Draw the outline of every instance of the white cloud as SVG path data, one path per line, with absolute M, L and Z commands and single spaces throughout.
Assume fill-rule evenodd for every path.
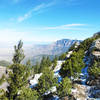
M 76 30 L 87 30 L 83 27 L 87 25 L 85 24 L 67 24 L 65 25 L 61 25 L 53 27 L 36 27 L 35 29 L 35 27 L 27 29 L 28 30 L 22 29 L 23 30 L 17 29 L 18 30 L 14 29 L 4 29 L 0 30 L 0 43 L 3 42 L 14 42 L 14 43 L 18 42 L 21 38 L 22 40 L 27 42 L 28 41 L 45 41 L 43 40 L 48 41 L 52 40 L 53 41 L 52 39 L 45 39 L 46 36 L 47 38 L 50 34 L 49 30 L 52 30 L 52 33 L 54 30 L 54 33 L 56 29 L 56 31 L 60 31 L 60 29 L 62 33 L 62 30 L 66 30 L 67 32 L 67 30 L 71 31 Z M 42 35 L 44 32 L 45 34 L 42 36 Z
M 49 7 L 53 6 L 55 2 L 51 2 L 47 4 L 45 3 L 40 4 L 35 7 L 22 16 L 21 16 L 17 19 L 19 23 L 20 22 L 21 22 L 28 18 L 34 13 L 34 14 L 37 13 L 42 10 Z
M 47 3 L 42 3 L 34 7 L 26 13 L 23 15 L 18 17 L 17 20 L 19 22 L 21 22 L 31 17 L 31 15 L 35 14 L 33 15 L 37 14 L 40 14 L 42 10 L 43 13 L 43 10 L 57 4 L 62 4 L 60 3 L 66 4 L 66 2 L 69 3 L 74 4 L 72 3 L 78 0 L 52 0 L 51 2 Z M 17 3 L 21 1 L 22 0 L 11 0 L 16 3 Z
M 49 30 L 60 30 L 58 29 L 67 30 L 77 30 L 82 29 L 78 27 L 83 26 L 87 25 L 85 24 L 65 24 L 67 25 L 63 25 L 51 27 L 43 27 L 38 29 Z
M 37 11 L 45 7 L 45 4 L 43 3 L 39 5 L 37 5 L 34 9 L 33 7 L 33 11 Z

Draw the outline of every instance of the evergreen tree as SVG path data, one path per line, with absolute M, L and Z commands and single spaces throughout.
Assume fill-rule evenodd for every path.
M 93 65 L 90 67 L 88 73 L 89 71 L 90 76 L 95 76 L 93 77 L 98 78 L 100 75 L 100 62 L 94 61 Z
M 38 92 L 35 90 L 29 89 L 25 87 L 26 88 L 23 88 L 19 96 L 17 96 L 16 100 L 38 100 L 39 96 L 38 98 Z
M 49 67 L 50 67 L 52 62 L 51 61 L 49 57 L 50 56 L 47 56 L 46 61 L 46 66 Z
M 43 57 L 40 64 L 40 72 L 44 72 L 42 71 L 46 68 L 44 67 L 50 67 L 52 63 L 51 62 L 50 58 L 48 57 Z
M 4 84 L 2 83 L 5 82 L 6 78 L 4 74 L 3 74 L 1 78 L 0 79 L 0 85 Z
M 52 62 L 53 64 L 52 70 L 53 69 L 54 70 L 57 65 L 57 61 L 58 59 L 56 55 Z
M 71 59 L 67 59 L 69 60 L 66 60 L 64 64 L 63 64 L 61 69 L 60 72 L 60 73 L 62 77 L 67 77 L 65 76 L 70 77 L 74 75 L 72 68 Z
M 63 53 L 63 54 L 59 56 L 59 60 L 65 60 L 66 56 L 66 53 Z
M 57 81 L 57 80 L 58 79 L 54 78 L 54 74 L 53 71 L 52 71 L 48 68 L 46 67 L 43 72 L 43 75 L 40 77 L 39 82 L 37 86 L 37 90 L 40 96 L 40 98 L 43 98 L 44 94 L 48 91 L 54 86 L 56 85 Z
M 35 66 L 33 66 L 35 74 L 39 73 L 40 71 L 40 65 L 37 61 Z
M 19 65 L 21 62 L 25 57 L 22 47 L 23 46 L 23 42 L 20 40 L 17 46 L 16 45 L 14 46 L 15 52 L 14 56 L 12 60 L 14 64 L 18 63 Z
M 32 67 L 31 62 L 29 59 L 26 63 L 26 66 L 30 68 Z
M 34 66 L 33 68 L 30 60 L 29 59 L 26 63 L 26 65 L 29 71 L 30 71 L 30 75 L 34 76 L 35 72 L 34 71 Z
M 69 78 L 67 77 L 65 77 L 61 83 L 57 86 L 57 93 L 60 98 L 61 98 L 65 96 L 69 96 L 71 93 L 72 84 Z
M 76 41 L 69 49 L 69 51 L 73 51 L 74 50 L 77 43 Z
M 27 84 L 28 80 L 27 80 L 30 73 L 29 74 L 29 69 L 26 65 L 22 65 L 21 62 L 24 58 L 24 56 L 25 58 L 24 53 L 22 48 L 23 44 L 20 40 L 18 46 L 15 46 L 15 53 L 13 59 L 13 64 L 10 66 L 11 70 L 9 73 L 9 76 L 8 81 L 9 85 L 7 93 L 7 98 L 8 96 L 9 100 L 17 100 L 15 99 L 19 96 L 17 95 L 22 95 L 20 93 L 22 92 L 24 87 L 27 87 Z
M 40 72 L 42 72 L 43 71 L 45 66 L 46 66 L 46 57 L 43 56 L 43 57 L 40 64 Z
M 63 63 L 62 67 L 60 71 L 60 75 L 61 73 L 62 77 L 67 77 L 65 76 L 69 77 L 73 76 L 74 77 L 78 77 L 79 73 L 81 73 L 81 69 L 85 67 L 85 65 L 83 61 L 84 55 L 84 51 L 82 50 L 77 51 L 79 52 L 73 52 L 70 58 L 66 60 L 64 64 Z
M 0 100 L 8 100 L 8 98 L 6 96 L 6 92 L 2 89 L 0 89 Z

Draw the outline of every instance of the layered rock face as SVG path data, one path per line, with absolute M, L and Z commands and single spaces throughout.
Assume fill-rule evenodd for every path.
M 100 59 L 100 38 L 96 40 L 92 43 L 92 44 L 89 50 L 91 55 L 90 56 L 93 60 L 93 58 Z

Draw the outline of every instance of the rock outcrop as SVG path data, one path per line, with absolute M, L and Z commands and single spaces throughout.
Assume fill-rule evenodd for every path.
M 74 84 L 74 89 L 72 89 L 72 94 L 76 100 L 86 100 L 87 96 L 86 91 L 86 87 L 83 85 L 78 84 Z
M 95 59 L 100 59 L 100 38 L 96 40 L 92 43 L 92 44 L 89 50 L 91 55 L 90 56 L 92 59 L 97 58 Z
M 95 98 L 100 98 L 100 74 L 98 77 L 92 76 L 94 75 L 89 75 L 87 82 L 88 83 L 86 84 L 91 86 L 90 92 L 91 90 L 91 95 Z M 100 38 L 99 38 L 93 42 L 89 50 L 90 54 L 91 64 L 90 65 L 90 69 L 91 67 L 94 63 L 94 59 L 95 60 L 99 61 L 100 59 Z M 95 37 L 99 35 L 100 35 L 100 32 L 94 35 Z M 99 64 L 98 67 L 100 67 Z
M 100 32 L 98 32 L 94 34 L 93 37 L 96 38 L 98 36 L 100 36 Z

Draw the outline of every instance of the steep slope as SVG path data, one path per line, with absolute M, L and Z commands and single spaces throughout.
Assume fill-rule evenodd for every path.
M 76 84 L 81 87 L 83 87 L 84 85 L 84 87 L 83 91 L 81 88 L 81 92 L 83 92 L 82 95 L 84 95 L 84 99 L 80 99 L 83 100 L 88 100 L 86 99 L 93 100 L 98 100 L 96 99 L 100 100 L 100 62 L 99 64 L 100 58 L 100 32 L 99 32 L 95 34 L 94 35 L 94 36 L 86 40 L 82 43 L 83 46 L 84 44 L 85 56 L 84 61 L 86 66 L 84 66 L 86 67 L 82 69 L 81 81 L 82 85 L 80 85 Z M 76 94 L 73 96 L 77 96 L 76 93 L 77 95 L 77 91 L 80 92 L 78 91 L 80 90 L 78 90 L 74 93 Z M 88 44 L 86 48 L 85 45 L 85 44 Z M 80 96 L 78 95 L 79 97 L 77 98 L 80 98 Z M 81 45 L 79 46 L 82 47 Z M 76 88 L 78 89 L 78 88 L 80 87 Z
M 72 90 L 72 94 L 76 99 L 77 100 L 88 100 L 86 99 L 93 100 L 100 99 L 100 32 L 99 32 L 95 34 L 94 35 L 94 36 L 85 40 L 82 42 L 80 44 L 77 49 L 73 48 L 72 50 L 73 52 L 71 56 L 67 59 L 66 60 L 61 69 L 60 74 L 63 76 L 61 77 L 65 77 L 67 76 L 71 79 L 74 84 Z M 84 66 L 82 65 L 78 65 L 80 62 L 81 64 L 83 59 L 85 65 Z M 80 75 L 76 78 L 75 79 L 75 74 L 79 73 L 78 74 Z M 77 71 L 79 70 L 81 69 L 81 73 Z M 85 58 L 81 58 L 82 55 Z M 80 58 L 79 61 L 78 63 L 78 58 Z M 79 51 L 83 51 L 82 53 Z M 75 66 L 75 71 L 74 69 Z M 73 59 L 74 58 L 76 59 Z

